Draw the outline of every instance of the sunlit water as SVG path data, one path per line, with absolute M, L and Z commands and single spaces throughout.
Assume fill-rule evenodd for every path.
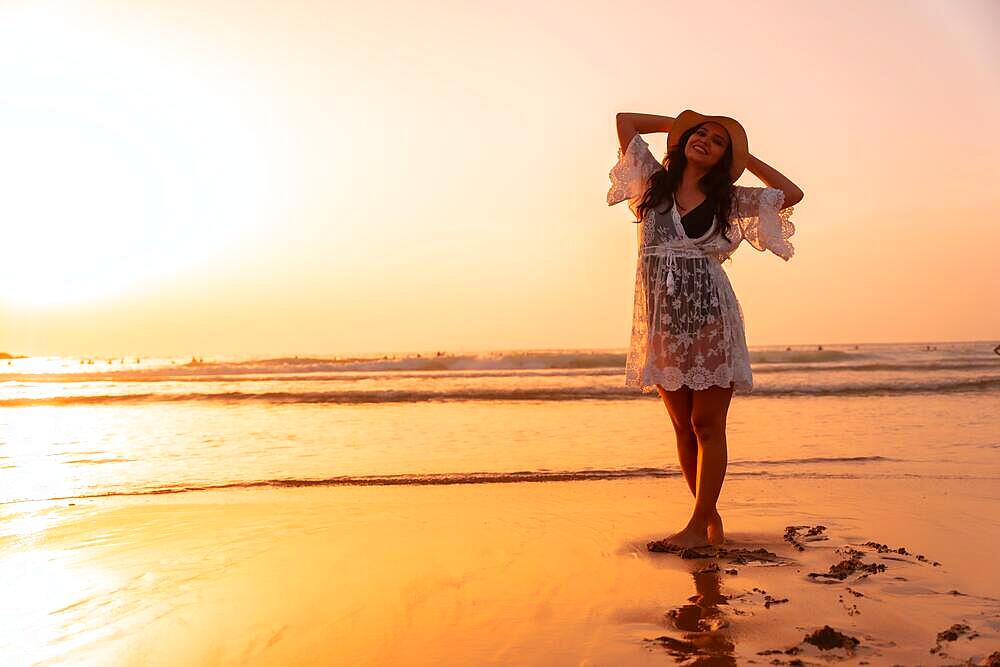
M 669 418 L 658 397 L 623 387 L 624 353 L 599 350 L 452 355 L 390 356 L 368 359 L 207 359 L 197 363 L 175 359 L 16 359 L 0 362 L 0 502 L 159 492 L 182 492 L 221 486 L 452 483 L 492 481 L 537 481 L 679 474 Z M 755 392 L 734 397 L 728 420 L 729 476 L 992 478 L 1000 476 L 1000 359 L 990 342 L 752 348 Z

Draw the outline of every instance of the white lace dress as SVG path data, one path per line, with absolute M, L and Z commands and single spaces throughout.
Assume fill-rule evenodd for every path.
M 713 219 L 711 229 L 700 239 L 690 239 L 685 233 L 676 205 L 659 219 L 673 223 L 656 225 L 657 211 L 649 210 L 638 225 L 639 238 L 631 338 L 627 359 L 625 384 L 651 394 L 657 384 L 670 391 L 685 385 L 693 389 L 734 385 L 735 393 L 751 393 L 753 380 L 745 336 L 744 315 L 721 262 L 730 256 L 744 239 L 759 251 L 769 250 L 787 261 L 795 251 L 788 240 L 796 230 L 790 219 L 793 207 L 782 209 L 785 193 L 777 188 L 736 186 L 725 237 L 714 232 L 719 220 Z M 664 168 L 651 152 L 643 137 L 636 133 L 623 155 L 619 147 L 617 162 L 609 173 L 611 185 L 606 198 L 609 206 L 627 199 L 635 218 L 650 175 Z

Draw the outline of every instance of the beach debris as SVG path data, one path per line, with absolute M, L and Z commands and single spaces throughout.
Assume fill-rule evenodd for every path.
M 771 595 L 765 590 L 759 587 L 755 587 L 750 590 L 742 593 L 729 596 L 732 599 L 741 599 L 754 593 L 760 594 L 763 598 L 763 606 L 768 609 L 773 605 L 790 602 L 788 598 L 777 598 Z
M 853 616 L 858 615 L 861 613 L 856 604 L 852 603 L 848 604 L 848 602 L 844 600 L 843 593 L 838 596 L 838 602 L 842 605 L 849 616 Z M 853 594 L 858 595 L 855 591 L 849 591 Z
M 947 629 L 937 633 L 936 646 L 928 651 L 932 654 L 940 653 L 944 647 L 943 642 L 952 642 L 956 641 L 964 635 L 966 639 L 971 640 L 979 636 L 968 624 L 962 623 L 955 623 Z
M 693 548 L 679 546 L 664 539 L 647 543 L 647 549 L 653 552 L 674 553 L 685 559 L 707 559 L 715 556 L 714 552 L 708 547 Z
M 855 548 L 851 546 L 843 546 L 845 547 L 836 548 L 835 551 L 846 555 L 851 558 L 856 557 L 860 558 L 864 556 L 866 552 Z
M 739 564 L 747 564 L 753 561 L 772 563 L 776 563 L 780 562 L 780 558 L 774 553 L 762 548 L 758 548 L 751 550 L 742 548 L 730 550 L 725 550 L 725 557 L 730 558 L 731 562 Z
M 810 643 L 822 650 L 831 650 L 837 648 L 842 648 L 852 651 L 860 644 L 860 640 L 854 637 L 846 635 L 836 630 L 828 625 L 824 625 L 824 627 L 817 630 L 804 637 L 803 642 Z
M 938 633 L 937 638 L 937 642 L 946 641 L 954 641 L 964 634 L 969 634 L 971 631 L 971 627 L 966 624 L 953 624 L 951 627 Z M 971 639 L 979 634 L 973 632 L 968 638 Z
M 784 540 L 790 542 L 794 547 L 800 551 L 805 551 L 802 542 L 807 542 L 830 539 L 821 533 L 827 529 L 822 525 L 813 526 L 803 525 L 794 526 L 786 526 Z
M 737 564 L 746 564 L 754 561 L 770 563 L 779 563 L 783 561 L 778 555 L 763 548 L 750 549 L 742 548 L 729 548 L 718 546 L 712 546 L 693 548 L 679 546 L 671 543 L 664 539 L 647 543 L 648 550 L 654 552 L 671 553 L 679 555 L 683 559 L 703 559 L 722 558 Z
M 905 547 L 893 548 L 889 547 L 886 545 L 872 541 L 868 541 L 861 546 L 867 546 L 873 548 L 880 554 L 887 553 L 896 553 L 907 556 L 911 556 L 922 562 L 926 562 L 931 564 L 934 566 L 941 566 L 940 562 L 931 560 L 927 558 L 922 554 L 913 554 L 907 551 Z
M 862 559 L 866 552 L 848 546 L 835 550 L 845 554 L 849 557 L 829 567 L 829 572 L 823 573 L 810 572 L 807 576 L 813 579 L 823 578 L 841 580 L 841 581 L 858 572 L 862 573 L 860 579 L 876 573 L 883 572 L 888 568 L 884 563 L 864 563 Z
M 906 550 L 906 546 L 895 549 L 882 543 L 869 541 L 860 546 L 870 547 L 881 554 L 894 553 L 904 556 L 912 556 L 923 563 L 929 563 L 935 567 L 938 567 L 942 564 L 935 560 L 931 560 L 922 554 L 913 554 Z
M 769 608 L 773 604 L 777 604 L 789 602 L 788 598 L 779 599 L 775 598 L 769 594 L 763 589 L 755 587 L 751 590 L 761 593 L 764 597 L 764 604 L 765 608 Z
M 858 572 L 864 573 L 859 578 L 867 577 L 868 575 L 885 571 L 887 566 L 882 563 L 864 563 L 859 555 L 853 553 L 851 558 L 842 560 L 838 563 L 829 567 L 828 573 L 820 573 L 810 572 L 807 576 L 814 579 L 824 578 L 842 580 Z
M 863 544 L 863 546 L 868 546 L 874 548 L 879 553 L 890 553 L 888 552 L 898 553 L 902 555 L 911 555 L 906 549 L 905 547 L 901 547 L 894 549 L 883 544 L 872 541 L 868 541 Z
M 734 575 L 738 574 L 738 572 L 737 568 L 728 568 L 723 571 L 727 574 Z
M 787 649 L 767 649 L 757 652 L 757 655 L 773 655 L 778 654 L 795 655 L 801 652 L 801 648 L 797 646 L 793 646 Z M 798 665 L 804 664 L 800 659 L 794 659 L 787 664 Z M 776 659 L 771 661 L 771 664 L 783 664 L 781 660 Z
M 892 553 L 915 558 L 919 561 L 930 564 L 936 567 L 941 566 L 940 562 L 929 559 L 922 554 L 915 554 L 910 552 L 904 547 L 893 548 L 881 543 L 872 541 L 864 542 L 861 546 L 870 547 L 880 554 L 887 554 Z M 887 559 L 898 560 L 905 560 L 886 556 Z M 862 552 L 854 550 L 858 553 Z
M 1000 667 L 1000 651 L 995 651 L 986 658 L 984 663 L 984 667 Z

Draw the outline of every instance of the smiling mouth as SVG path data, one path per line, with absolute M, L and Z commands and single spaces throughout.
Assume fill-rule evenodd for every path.
M 697 146 L 693 146 L 693 150 L 696 150 L 706 155 L 708 155 L 708 151 L 702 147 L 695 145 Z

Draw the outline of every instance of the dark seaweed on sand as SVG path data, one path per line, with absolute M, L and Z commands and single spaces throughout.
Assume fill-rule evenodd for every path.
M 727 559 L 730 563 L 745 564 L 754 561 L 770 563 L 777 563 L 782 561 L 778 555 L 763 548 L 751 549 L 742 548 L 708 547 L 691 548 L 677 546 L 665 540 L 658 540 L 647 543 L 647 549 L 652 552 L 671 553 L 676 554 L 683 559 L 705 559 L 722 558 Z
M 784 535 L 784 540 L 790 542 L 798 551 L 804 551 L 805 548 L 802 542 L 822 540 L 829 538 L 821 533 L 827 529 L 824 525 L 819 525 L 811 527 L 807 525 L 787 526 Z
M 846 635 L 836 630 L 827 624 L 823 627 L 804 637 L 803 641 L 814 645 L 823 650 L 829 650 L 837 648 L 844 648 L 848 650 L 853 650 L 861 643 L 858 639 L 852 636 Z
M 828 573 L 818 573 L 812 572 L 807 575 L 811 578 L 826 578 L 839 580 L 843 580 L 852 575 L 859 572 L 864 573 L 864 576 L 885 571 L 887 565 L 880 563 L 865 564 L 859 556 L 853 554 L 850 559 L 845 559 L 834 565 L 830 566 Z

